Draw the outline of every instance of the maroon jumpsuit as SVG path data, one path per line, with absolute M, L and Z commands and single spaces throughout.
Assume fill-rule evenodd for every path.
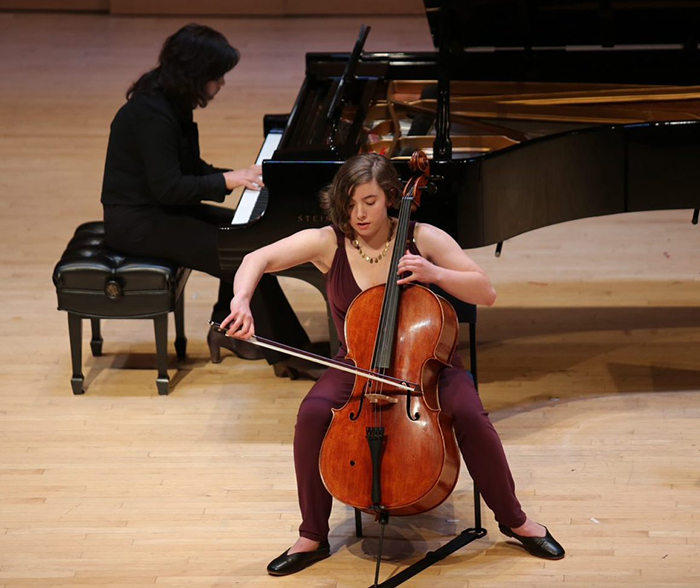
M 498 522 L 513 529 L 524 524 L 526 517 L 515 495 L 515 487 L 501 442 L 483 407 L 470 375 L 464 368 L 460 357 L 456 352 L 452 359 L 453 367 L 442 370 L 439 382 L 439 399 L 442 410 L 452 417 L 458 445 L 471 476 L 480 490 L 486 503 L 494 512 Z M 300 405 L 295 431 L 294 456 L 299 500 L 302 517 L 300 536 L 319 542 L 328 537 L 332 499 L 321 479 L 319 468 L 319 456 L 322 442 L 332 417 L 331 408 L 343 407 L 352 392 L 355 376 L 330 368 L 314 385 Z M 336 358 L 341 360 L 347 353 L 344 337 L 344 319 L 350 304 L 361 291 L 354 278 L 347 258 L 344 234 L 334 226 L 337 238 L 337 247 L 331 267 L 326 275 L 327 294 L 341 346 Z M 409 227 L 409 251 L 419 254 L 413 239 L 414 222 Z

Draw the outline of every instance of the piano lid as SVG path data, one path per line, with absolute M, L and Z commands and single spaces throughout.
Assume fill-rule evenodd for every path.
M 476 47 L 520 48 L 588 46 L 611 47 L 623 45 L 680 45 L 696 51 L 700 38 L 700 0 L 423 0 L 435 48 L 440 47 L 439 11 L 449 10 L 450 44 L 454 52 Z

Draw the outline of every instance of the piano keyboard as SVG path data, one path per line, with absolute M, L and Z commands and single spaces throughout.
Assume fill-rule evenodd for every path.
M 247 189 L 243 191 L 231 225 L 246 225 L 256 220 L 262 216 L 266 209 L 269 196 L 267 187 L 259 191 Z M 272 130 L 266 137 L 256 160 L 256 164 L 261 165 L 264 160 L 271 159 L 280 142 L 282 135 L 282 130 Z

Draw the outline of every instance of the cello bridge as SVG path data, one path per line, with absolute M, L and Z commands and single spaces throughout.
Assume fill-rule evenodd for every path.
M 398 399 L 394 397 L 379 393 L 368 393 L 364 395 L 368 401 L 373 404 L 384 403 L 394 404 L 398 403 Z

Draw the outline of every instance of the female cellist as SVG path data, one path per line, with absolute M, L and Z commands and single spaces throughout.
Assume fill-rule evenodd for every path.
M 305 230 L 246 255 L 236 275 L 230 314 L 222 324 L 231 336 L 246 339 L 256 334 L 249 301 L 262 275 L 310 262 L 326 275 L 327 293 L 341 345 L 336 359 L 343 359 L 347 352 L 343 336 L 345 315 L 353 299 L 364 290 L 386 282 L 396 223 L 387 213 L 401 191 L 395 168 L 385 157 L 364 153 L 348 160 L 322 195 L 322 205 L 333 224 L 324 228 Z M 444 369 L 439 376 L 439 397 L 441 409 L 452 418 L 458 445 L 470 473 L 488 506 L 493 510 L 501 532 L 520 541 L 531 554 L 548 559 L 561 559 L 566 552 L 545 527 L 529 519 L 523 511 L 515 495 L 514 484 L 500 440 L 483 407 L 469 374 L 463 367 L 460 356 L 455 353 L 450 367 Z M 271 575 L 285 575 L 297 572 L 330 555 L 328 536 L 332 498 L 324 486 L 319 470 L 319 452 L 334 409 L 342 407 L 351 395 L 354 375 L 331 369 L 322 376 L 302 402 L 298 413 L 294 442 L 294 458 L 302 521 L 296 543 L 269 564 L 267 570 Z M 419 283 L 436 285 L 467 303 L 492 305 L 497 295 L 487 275 L 446 232 L 427 224 L 411 223 L 409 231 L 409 247 L 398 266 L 399 274 L 411 274 L 398 280 L 399 284 Z

